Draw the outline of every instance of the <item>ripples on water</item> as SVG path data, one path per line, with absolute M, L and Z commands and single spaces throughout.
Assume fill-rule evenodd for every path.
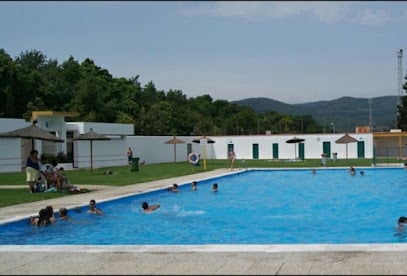
M 407 215 L 407 185 L 405 181 L 407 171 L 400 169 L 364 169 L 365 175 L 350 176 L 347 169 L 331 169 L 317 170 L 316 176 L 308 169 L 294 170 L 264 170 L 243 172 L 238 174 L 198 182 L 198 191 L 192 191 L 190 183 L 180 187 L 180 193 L 174 193 L 163 190 L 127 197 L 109 202 L 98 203 L 104 214 L 99 216 L 86 213 L 87 207 L 83 206 L 80 213 L 70 210 L 71 221 L 58 222 L 50 227 L 32 227 L 27 220 L 1 225 L 0 244 L 280 244 L 311 243 L 390 243 L 405 242 L 406 232 L 395 227 L 398 217 Z M 141 204 L 144 201 L 162 206 L 154 212 L 149 214 L 142 213 Z M 219 192 L 214 194 L 210 188 L 215 181 L 219 184 Z

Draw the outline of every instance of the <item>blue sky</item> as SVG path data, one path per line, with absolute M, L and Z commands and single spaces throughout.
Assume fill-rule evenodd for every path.
M 0 22 L 1 46 L 13 59 L 24 51 L 33 49 L 40 50 L 49 58 L 56 59 L 61 63 L 71 55 L 81 63 L 86 57 L 94 60 L 97 65 L 108 70 L 115 77 L 130 77 L 138 75 L 142 85 L 152 80 L 159 90 L 180 89 L 188 98 L 208 94 L 214 99 L 237 100 L 252 97 L 265 97 L 288 103 L 300 103 L 334 99 L 344 96 L 366 98 L 389 95 L 397 95 L 397 53 L 399 49 L 407 50 L 407 2 L 266 2 L 239 1 L 235 2 L 171 1 L 160 2 L 116 1 L 92 2 L 16 2 L 0 2 Z M 403 77 L 406 73 L 407 63 L 403 60 Z

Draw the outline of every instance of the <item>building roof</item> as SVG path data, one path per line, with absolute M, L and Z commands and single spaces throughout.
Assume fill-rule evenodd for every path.
M 53 111 L 33 111 L 32 114 L 32 120 L 36 120 L 38 116 L 65 116 L 63 117 L 72 116 L 77 116 L 81 114 L 77 112 L 71 112 Z
M 404 132 L 373 132 L 373 138 L 390 137 L 407 137 L 407 132 L 403 131 Z

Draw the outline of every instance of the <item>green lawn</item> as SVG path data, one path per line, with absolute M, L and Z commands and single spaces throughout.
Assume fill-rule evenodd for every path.
M 166 163 L 146 165 L 140 166 L 138 172 L 131 172 L 129 166 L 97 168 L 93 170 L 92 175 L 89 169 L 68 170 L 64 173 L 69 177 L 71 183 L 79 185 L 87 184 L 100 185 L 121 186 L 186 175 L 204 172 L 202 161 L 200 167 L 193 167 L 187 162 L 179 162 L 177 163 Z M 16 172 L 14 173 L 0 173 L 0 185 L 26 185 L 25 189 L 0 189 L 0 207 L 52 198 L 71 195 L 71 193 L 65 193 L 61 192 L 53 193 L 38 193 L 30 194 L 28 191 L 28 186 L 25 181 L 25 172 Z M 257 160 L 246 160 L 244 166 L 248 168 L 280 168 L 321 167 L 321 159 L 311 159 L 299 162 L 281 161 Z M 328 158 L 326 167 L 371 166 L 373 160 L 369 159 L 349 159 L 348 161 L 340 159 L 335 162 Z M 206 160 L 207 167 L 206 172 L 220 168 L 228 168 L 228 160 Z M 240 162 L 238 159 L 235 164 L 235 168 L 239 168 Z M 113 174 L 104 174 L 108 170 L 113 172 Z
M 65 196 L 72 195 L 72 193 L 63 192 L 51 193 L 29 193 L 28 189 L 15 188 L 17 189 L 0 189 L 0 207 L 4 207 L 22 203 L 33 202 L 42 200 L 55 198 Z

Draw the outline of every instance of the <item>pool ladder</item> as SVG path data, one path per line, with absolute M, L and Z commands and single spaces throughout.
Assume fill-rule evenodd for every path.
M 239 161 L 239 170 L 244 169 L 246 169 L 247 171 L 248 168 L 246 160 L 242 159 Z

